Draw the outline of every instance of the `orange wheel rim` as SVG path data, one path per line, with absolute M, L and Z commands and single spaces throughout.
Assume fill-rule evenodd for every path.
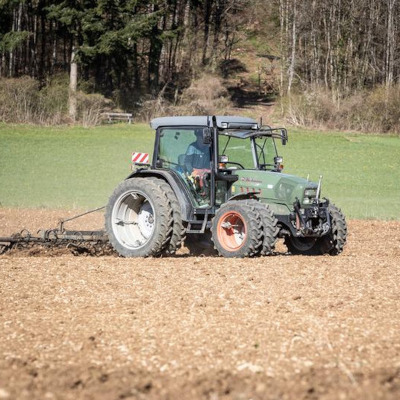
M 217 230 L 218 238 L 221 245 L 225 250 L 230 251 L 236 251 L 240 249 L 244 244 L 247 236 L 247 230 L 245 222 L 242 216 L 238 212 L 232 211 L 228 211 L 220 218 L 218 223 Z

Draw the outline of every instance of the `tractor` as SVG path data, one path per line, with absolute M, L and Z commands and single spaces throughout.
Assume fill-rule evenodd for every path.
M 321 177 L 318 183 L 283 173 L 283 161 L 278 152 L 279 145 L 286 145 L 288 141 L 287 129 L 265 126 L 250 118 L 234 116 L 177 116 L 152 119 L 150 125 L 155 131 L 155 140 L 152 161 L 148 162 L 148 155 L 136 156 L 133 171 L 113 192 L 106 207 L 105 220 L 106 232 L 113 248 L 123 257 L 140 257 L 172 255 L 185 243 L 191 252 L 200 251 L 208 246 L 224 257 L 249 257 L 273 254 L 277 240 L 281 237 L 292 255 L 339 255 L 343 250 L 347 236 L 347 226 L 343 212 L 327 199 L 321 197 Z

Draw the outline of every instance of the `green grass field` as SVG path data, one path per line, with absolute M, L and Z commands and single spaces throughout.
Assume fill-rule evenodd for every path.
M 90 129 L 79 127 L 43 127 L 0 124 L 0 205 L 4 207 L 36 207 L 85 209 L 104 205 L 115 186 L 130 173 L 130 160 L 132 151 L 152 152 L 154 134 L 148 126 L 143 124 L 126 125 L 122 124 L 102 126 Z M 318 180 L 319 174 L 323 175 L 323 195 L 342 208 L 348 218 L 400 219 L 400 138 L 336 132 L 323 132 L 289 129 L 289 144 L 281 149 L 285 162 L 285 172 L 306 177 L 309 173 L 310 180 Z
M 131 172 L 131 151 L 151 151 L 154 135 L 147 125 L 135 125 L 119 124 L 88 129 L 80 127 L 48 127 L 0 125 L 0 202 L 2 206 L 17 207 L 86 208 L 104 205 L 115 186 Z

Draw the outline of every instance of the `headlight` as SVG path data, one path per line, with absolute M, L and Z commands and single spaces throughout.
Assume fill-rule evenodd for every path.
M 311 198 L 316 196 L 316 189 L 306 189 L 304 192 L 304 196 L 307 197 Z

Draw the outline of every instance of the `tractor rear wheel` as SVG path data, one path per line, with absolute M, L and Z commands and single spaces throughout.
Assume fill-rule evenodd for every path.
M 212 238 L 214 246 L 220 255 L 226 257 L 248 257 L 256 255 L 260 250 L 262 243 L 262 239 L 261 220 L 259 214 L 255 208 L 250 206 L 246 201 L 232 201 L 224 204 L 216 213 L 212 221 Z
M 160 254 L 166 245 L 171 234 L 173 221 L 171 205 L 166 195 L 160 187 L 160 182 L 154 179 L 134 178 L 123 181 L 115 190 L 111 196 L 107 205 L 105 218 L 106 230 L 111 244 L 118 254 L 124 257 L 139 257 L 156 256 Z
M 155 178 L 150 178 L 155 180 L 156 182 L 164 192 L 169 200 L 172 211 L 173 223 L 173 228 L 170 236 L 163 252 L 163 254 L 169 255 L 174 254 L 179 250 L 185 237 L 186 230 L 183 226 L 181 212 L 181 208 L 176 196 L 170 185 L 166 182 L 162 180 Z

